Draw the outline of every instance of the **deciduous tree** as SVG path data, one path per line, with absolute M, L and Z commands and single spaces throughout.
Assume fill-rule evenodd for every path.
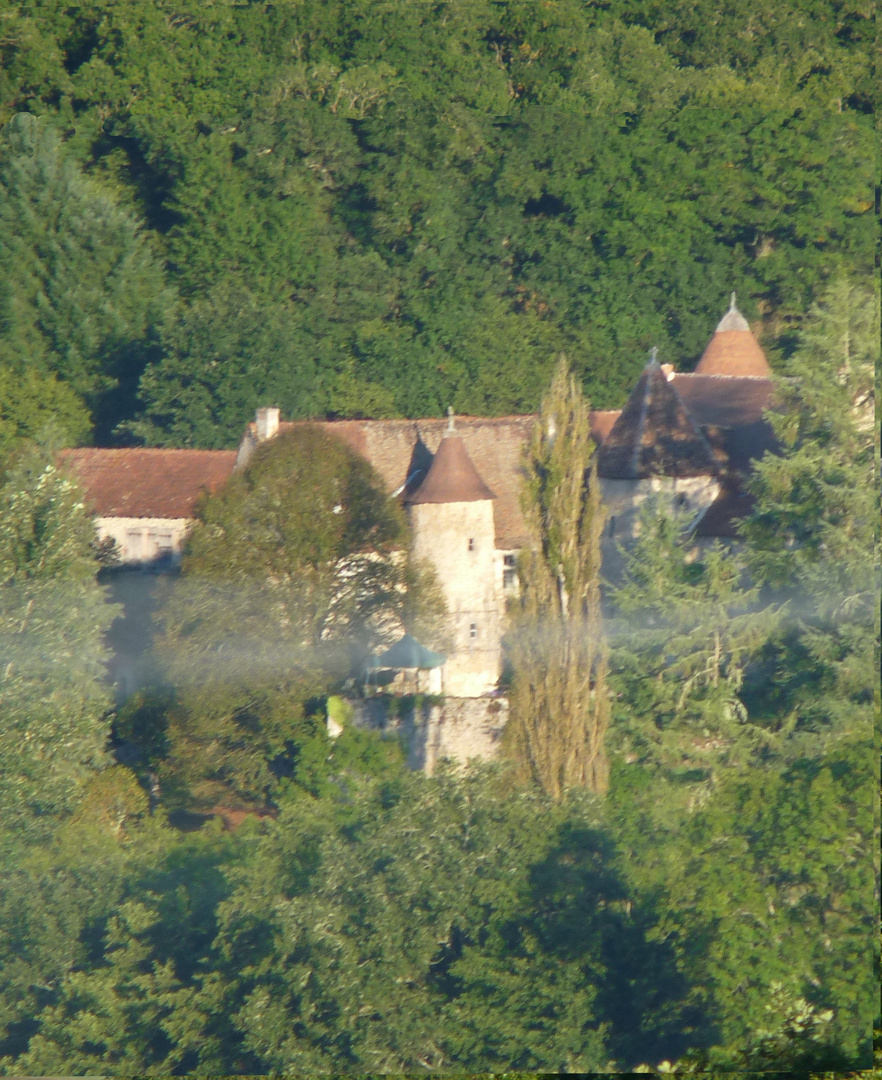
M 90 546 L 95 533 L 80 490 L 44 453 L 24 445 L 0 473 L 0 714 L 0 801 L 5 829 L 47 826 L 76 807 L 88 780 L 109 763 L 105 752 L 110 732 L 108 715 L 111 703 L 104 665 L 107 655 L 103 637 L 116 612 L 96 580 L 98 565 Z
M 263 799 L 277 785 L 271 761 L 288 759 L 287 772 L 300 744 L 312 737 L 323 738 L 323 715 L 308 719 L 306 703 L 340 686 L 377 643 L 394 633 L 405 605 L 407 531 L 402 509 L 386 492 L 370 466 L 338 439 L 307 425 L 282 434 L 258 449 L 250 465 L 201 506 L 178 580 L 162 613 L 164 635 L 157 650 L 177 699 L 169 712 L 170 768 L 200 800 L 215 798 Z

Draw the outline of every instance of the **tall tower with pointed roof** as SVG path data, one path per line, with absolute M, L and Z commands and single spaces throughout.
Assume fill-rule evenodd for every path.
M 650 496 L 666 500 L 674 509 L 688 514 L 693 524 L 697 523 L 720 492 L 720 467 L 712 447 L 689 413 L 674 384 L 660 365 L 654 351 L 629 398 L 598 451 L 598 472 L 608 513 L 603 543 L 605 576 L 615 578 L 621 567 L 620 545 L 637 535 L 639 505 Z
M 736 296 L 734 291 L 731 295 L 730 307 L 719 323 L 694 372 L 703 375 L 754 377 L 770 378 L 771 371 L 764 353 L 745 318 L 736 306 Z
M 494 495 L 480 475 L 451 419 L 422 485 L 406 500 L 413 530 L 414 556 L 434 568 L 448 607 L 452 646 L 442 673 L 444 693 L 452 697 L 477 697 L 495 688 L 501 672 L 501 599 L 495 563 Z

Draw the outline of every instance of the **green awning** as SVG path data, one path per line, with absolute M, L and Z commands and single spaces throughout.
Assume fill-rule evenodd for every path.
M 375 668 L 405 668 L 432 669 L 442 666 L 446 661 L 446 656 L 433 652 L 422 645 L 412 636 L 406 634 L 384 653 L 370 662 L 369 666 Z

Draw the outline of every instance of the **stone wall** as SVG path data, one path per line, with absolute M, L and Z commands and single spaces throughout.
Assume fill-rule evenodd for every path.
M 461 503 L 417 504 L 409 508 L 414 538 L 413 557 L 434 566 L 447 605 L 452 647 L 443 670 L 443 692 L 454 697 L 477 697 L 495 688 L 501 672 L 501 596 L 502 574 L 496 551 L 492 502 L 488 499 Z
M 376 731 L 389 736 L 402 738 L 406 746 L 409 767 L 431 775 L 441 760 L 448 759 L 464 764 L 473 759 L 489 760 L 498 756 L 501 737 L 508 718 L 509 703 L 505 698 L 397 698 L 386 696 L 347 701 L 352 713 L 352 723 L 359 728 Z
M 665 501 L 671 509 L 689 515 L 690 527 L 694 529 L 720 492 L 720 482 L 713 476 L 682 477 L 654 477 L 642 480 L 618 480 L 605 478 L 601 479 L 603 500 L 607 516 L 602 542 L 603 576 L 607 580 L 617 584 L 622 574 L 624 559 L 619 546 L 627 546 L 638 535 L 640 507 L 649 498 L 657 498 Z
M 145 564 L 165 560 L 174 560 L 180 555 L 187 535 L 194 522 L 189 518 L 161 518 L 95 517 L 94 522 L 98 541 L 113 540 L 119 560 L 125 564 Z

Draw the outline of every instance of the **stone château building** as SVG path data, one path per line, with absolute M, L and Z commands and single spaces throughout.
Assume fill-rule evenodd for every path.
M 412 521 L 415 554 L 433 565 L 446 598 L 452 625 L 453 645 L 442 673 L 443 693 L 455 698 L 475 698 L 494 690 L 501 670 L 501 643 L 506 594 L 516 588 L 515 562 L 518 551 L 530 542 L 520 505 L 523 455 L 535 417 L 517 416 L 498 418 L 327 421 L 318 424 L 370 461 L 392 496 L 402 500 Z M 772 430 L 764 415 L 772 390 L 771 372 L 762 349 L 735 304 L 734 296 L 693 373 L 681 373 L 651 357 L 622 410 L 591 413 L 592 433 L 599 447 L 598 470 L 608 515 L 603 543 L 605 574 L 618 574 L 619 546 L 634 535 L 640 503 L 658 494 L 689 513 L 696 542 L 735 536 L 736 523 L 750 507 L 743 483 L 753 461 L 775 445 Z M 140 449 L 67 451 L 62 455 L 84 486 L 94 508 L 99 538 L 113 538 L 124 563 L 135 564 L 178 557 L 202 490 L 215 491 L 235 469 L 245 467 L 257 445 L 305 422 L 282 422 L 278 408 L 261 408 L 245 431 L 238 452 Z

